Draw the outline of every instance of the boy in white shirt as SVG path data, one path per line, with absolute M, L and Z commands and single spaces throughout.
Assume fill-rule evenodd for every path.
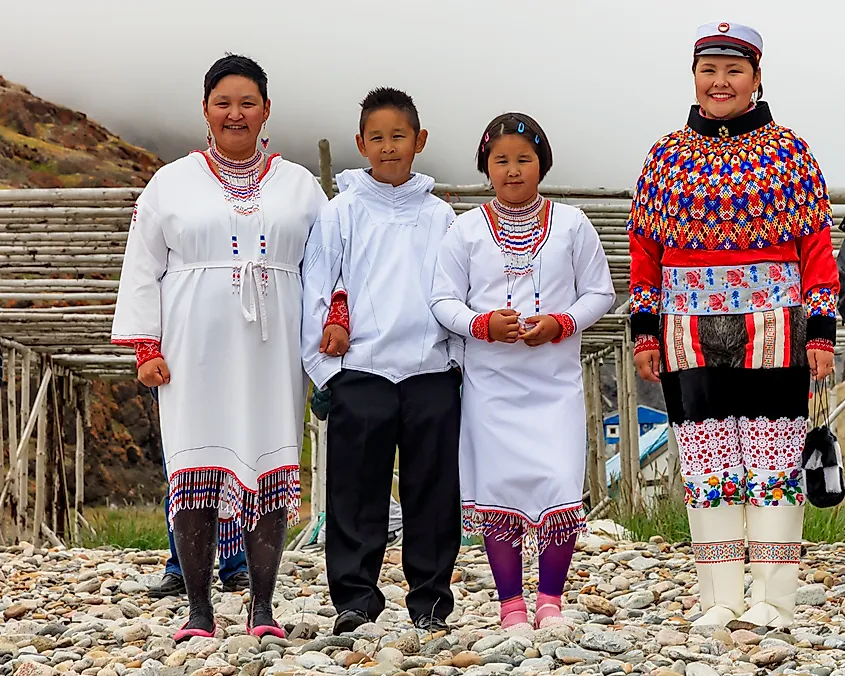
M 410 587 L 405 604 L 416 627 L 432 631 L 447 629 L 446 618 L 455 607 L 449 584 L 460 544 L 460 499 L 458 473 L 458 445 L 460 422 L 460 367 L 463 356 L 463 340 L 442 328 L 428 309 L 438 247 L 455 215 L 450 205 L 431 194 L 435 179 L 412 171 L 413 159 L 423 150 L 427 138 L 411 96 L 385 87 L 370 92 L 361 104 L 360 132 L 356 139 L 359 151 L 370 162 L 370 169 L 347 170 L 336 176 L 340 194 L 327 205 L 312 230 L 305 252 L 302 343 L 304 367 L 316 386 L 332 392 L 328 428 L 326 552 L 328 581 L 332 600 L 339 613 L 333 630 L 337 634 L 352 631 L 363 623 L 375 621 L 386 605 L 377 585 L 388 534 L 389 503 L 397 445 L 399 449 L 399 486 L 403 512 L 403 569 Z M 334 292 L 342 275 L 346 304 Z

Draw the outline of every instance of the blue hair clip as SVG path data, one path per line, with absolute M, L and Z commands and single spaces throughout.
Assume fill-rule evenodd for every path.
M 535 144 L 539 145 L 540 143 L 540 138 L 538 134 L 536 135 L 535 136 Z
M 523 133 L 525 129 L 525 126 L 523 122 L 520 122 L 518 126 L 518 131 L 519 133 Z

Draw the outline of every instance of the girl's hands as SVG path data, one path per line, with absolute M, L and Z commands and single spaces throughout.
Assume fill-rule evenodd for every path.
M 559 322 L 553 317 L 548 315 L 537 315 L 525 319 L 525 323 L 530 328 L 521 337 L 525 344 L 531 347 L 536 347 L 557 339 L 561 334 L 563 329 Z

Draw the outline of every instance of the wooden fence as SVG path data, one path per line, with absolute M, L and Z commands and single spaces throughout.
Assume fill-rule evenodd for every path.
M 109 340 L 121 266 L 134 204 L 141 190 L 132 188 L 0 190 L 0 344 L 4 358 L 4 381 L 0 386 L 0 424 L 6 408 L 6 425 L 0 425 L 0 473 L 3 477 L 0 510 L 8 500 L 15 524 L 15 537 L 35 537 L 55 542 L 71 539 L 83 522 L 81 511 L 84 495 L 84 433 L 89 385 L 92 379 L 126 379 L 135 377 L 135 359 L 131 349 L 111 345 Z M 609 506 L 605 468 L 604 417 L 606 408 L 600 385 L 600 365 L 615 363 L 620 418 L 621 490 L 629 510 L 637 507 L 641 485 L 636 386 L 629 324 L 624 304 L 584 333 L 582 343 L 589 439 L 586 496 L 594 516 Z M 629 257 L 625 226 L 632 196 L 629 190 L 543 186 L 543 195 L 582 208 L 600 234 L 619 299 L 627 298 Z M 435 193 L 452 204 L 458 214 L 472 208 L 493 195 L 486 185 L 457 186 L 437 183 Z M 320 183 L 328 195 L 335 193 L 328 142 L 320 141 Z M 64 421 L 70 415 L 75 419 L 73 471 L 66 466 Z M 845 190 L 831 190 L 837 222 L 845 216 Z M 34 439 L 36 465 L 34 500 L 30 500 L 28 467 Z M 72 499 L 68 492 L 68 472 L 74 471 L 76 490 Z M 837 228 L 833 234 L 837 250 L 843 236 Z M 840 328 L 839 345 L 845 345 L 845 335 Z

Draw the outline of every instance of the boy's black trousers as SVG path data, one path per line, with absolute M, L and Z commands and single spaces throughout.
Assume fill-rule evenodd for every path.
M 399 489 L 403 522 L 402 565 L 410 589 L 405 601 L 412 621 L 427 614 L 445 620 L 455 607 L 449 584 L 461 541 L 458 447 L 460 423 L 460 375 L 458 371 L 412 376 L 396 384 L 380 376 L 345 369 L 330 381 L 331 405 L 328 420 L 326 543 L 327 576 L 332 601 L 338 612 L 351 609 L 363 611 L 373 622 L 385 608 L 385 599 L 378 587 L 388 533 L 388 517 L 396 448 L 399 447 Z

